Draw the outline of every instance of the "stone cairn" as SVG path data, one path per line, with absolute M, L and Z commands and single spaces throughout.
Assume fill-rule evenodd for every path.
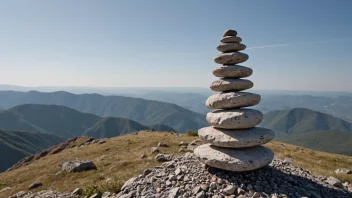
M 248 61 L 249 55 L 239 52 L 247 47 L 239 42 L 243 41 L 237 34 L 236 30 L 226 30 L 220 44 L 217 48 L 221 53 L 214 58 L 215 62 L 223 65 L 213 70 L 213 75 L 221 78 L 213 82 L 210 87 L 212 91 L 222 92 L 209 97 L 206 102 L 206 106 L 214 111 L 207 114 L 206 118 L 211 126 L 199 129 L 198 133 L 200 137 L 206 144 L 196 148 L 194 152 L 197 157 L 206 164 L 210 166 L 226 170 L 240 172 L 254 170 L 270 164 L 274 157 L 274 153 L 269 149 L 260 145 L 267 143 L 273 139 L 275 134 L 272 130 L 256 127 L 263 119 L 263 114 L 259 111 L 253 109 L 243 108 L 256 105 L 261 101 L 260 95 L 241 91 L 249 89 L 253 87 L 253 82 L 242 78 L 248 77 L 252 75 L 252 69 L 236 64 Z

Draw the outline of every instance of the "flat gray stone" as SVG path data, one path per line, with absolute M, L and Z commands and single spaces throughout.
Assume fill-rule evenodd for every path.
M 220 79 L 213 81 L 211 85 L 210 84 L 210 89 L 214 91 L 221 92 L 237 91 L 241 91 L 252 88 L 255 85 L 250 80 L 242 79 L 229 78 L 227 79 Z
M 212 112 L 207 113 L 206 119 L 210 125 L 220 128 L 225 129 L 245 129 L 254 127 L 260 123 L 263 119 L 263 115 L 260 111 L 252 109 L 232 109 L 230 110 L 219 110 Z
M 234 36 L 224 36 L 220 41 L 224 43 L 238 43 L 242 42 L 242 39 L 240 37 Z
M 226 78 L 243 78 L 248 77 L 252 75 L 253 71 L 252 69 L 247 67 L 236 65 L 223 65 L 219 67 L 218 67 L 213 70 L 213 74 L 217 77 Z
M 223 37 L 228 36 L 236 36 L 237 35 L 237 31 L 233 30 L 225 30 L 224 35 L 223 33 Z
M 271 150 L 267 148 L 262 146 L 258 146 L 246 148 L 233 149 L 231 148 L 225 148 L 209 145 L 211 144 L 205 144 L 200 146 L 195 149 L 194 153 L 198 158 L 198 159 L 202 161 L 209 166 L 230 171 L 240 172 L 254 170 L 270 164 L 274 158 L 274 154 Z
M 206 106 L 211 109 L 227 109 L 236 108 L 247 107 L 256 105 L 260 102 L 261 98 L 261 96 L 257 94 L 245 92 L 229 92 L 225 93 L 221 93 L 215 94 L 209 97 L 206 102 Z
M 79 172 L 91 170 L 96 170 L 97 168 L 95 164 L 91 161 L 83 160 L 74 160 L 72 161 L 64 162 L 62 165 L 62 169 L 63 171 L 72 172 Z
M 235 52 L 240 51 L 245 49 L 247 47 L 243 44 L 239 43 L 222 43 L 218 45 L 217 50 L 221 52 L 227 53 L 228 52 Z
M 230 53 L 222 53 L 215 56 L 214 61 L 215 63 L 228 65 L 232 64 L 236 64 L 244 62 L 248 60 L 249 56 L 247 54 L 239 52 L 232 52 Z
M 243 148 L 257 146 L 270 142 L 275 136 L 274 131 L 264 128 L 257 127 L 248 129 L 236 130 L 223 129 L 217 128 L 211 126 L 199 129 L 198 132 L 199 137 L 205 142 L 215 146 L 231 148 Z

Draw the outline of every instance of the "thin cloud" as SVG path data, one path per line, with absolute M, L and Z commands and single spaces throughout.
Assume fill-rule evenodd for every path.
M 337 41 L 350 40 L 352 39 L 352 37 L 348 37 L 346 38 L 340 38 L 324 40 L 314 41 L 301 42 L 293 43 L 277 44 L 269 45 L 257 46 L 246 48 L 249 49 L 254 49 L 271 48 L 282 47 L 295 45 L 310 44 L 324 43 Z

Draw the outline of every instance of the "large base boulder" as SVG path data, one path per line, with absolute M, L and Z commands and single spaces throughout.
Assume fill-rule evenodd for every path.
M 214 146 L 210 144 L 205 144 L 198 147 L 194 150 L 194 154 L 198 157 L 198 159 L 202 161 L 209 166 L 225 170 L 232 171 L 241 172 L 253 170 L 260 168 L 267 165 L 271 163 L 274 158 L 274 153 L 269 149 L 265 147 L 259 146 L 252 147 L 246 148 L 233 149 Z

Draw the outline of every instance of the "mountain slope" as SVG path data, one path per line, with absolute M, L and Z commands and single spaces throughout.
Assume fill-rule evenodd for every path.
M 157 154 L 150 154 L 150 148 L 161 142 L 167 143 L 170 147 L 160 147 L 161 153 L 168 153 L 176 156 L 185 155 L 177 151 L 181 148 L 177 144 L 181 141 L 190 143 L 199 137 L 184 135 L 176 139 L 174 134 L 155 132 L 141 132 L 137 135 L 125 135 L 107 139 L 105 144 L 95 144 L 79 148 L 78 147 L 66 149 L 57 154 L 46 156 L 33 163 L 8 172 L 0 173 L 0 181 L 7 181 L 4 185 L 0 184 L 0 188 L 8 186 L 12 188 L 0 195 L 6 197 L 22 190 L 28 190 L 28 186 L 33 183 L 40 181 L 44 185 L 35 190 L 50 189 L 57 189 L 62 192 L 72 192 L 75 188 L 92 189 L 92 186 L 107 187 L 111 186 L 111 190 L 116 190 L 116 186 L 121 187 L 125 181 L 132 177 L 142 174 L 145 170 L 155 166 L 161 166 L 161 164 L 154 159 Z M 293 164 L 311 171 L 316 175 L 324 175 L 336 177 L 344 182 L 352 182 L 352 175 L 335 175 L 334 171 L 338 168 L 349 168 L 352 162 L 352 157 L 326 153 L 311 150 L 279 142 L 272 141 L 265 146 L 273 150 L 276 156 L 280 158 L 289 157 L 293 158 Z M 85 160 L 92 160 L 97 167 L 97 170 L 77 173 L 71 173 L 61 172 L 60 164 L 76 159 Z M 145 158 L 139 157 L 144 154 Z M 315 189 L 319 189 L 315 184 Z M 286 177 L 290 177 L 289 173 Z M 104 191 L 108 190 L 105 187 Z
M 153 125 L 149 125 L 149 127 L 152 131 L 156 131 L 171 132 L 176 132 L 176 130 L 171 127 L 170 127 L 166 125 L 160 124 L 157 124 Z
M 35 153 L 46 148 L 64 141 L 64 138 L 57 136 L 53 134 L 39 133 L 26 132 L 18 131 L 12 131 L 4 130 L 0 129 L 0 157 L 1 155 L 0 172 L 5 170 L 15 163 L 20 159 L 24 158 L 24 157 Z
M 267 112 L 275 110 L 285 110 L 293 108 L 307 108 L 334 116 L 347 121 L 352 122 L 352 98 L 350 93 L 344 93 L 340 96 L 338 92 L 333 92 L 328 95 L 322 96 L 313 96 L 314 93 L 309 93 L 310 95 L 305 95 L 308 93 L 301 93 L 298 95 L 281 95 L 286 93 L 281 93 L 271 94 L 263 93 L 261 102 L 257 106 L 253 107 L 264 112 Z M 291 94 L 295 94 L 292 91 Z M 328 94 L 328 92 L 325 93 Z
M 277 137 L 291 135 L 296 135 L 300 134 L 314 131 L 329 130 L 334 130 L 348 133 L 352 133 L 352 124 L 340 119 L 327 114 L 303 108 L 295 108 L 293 109 L 269 112 L 264 115 L 264 119 L 260 125 L 264 127 L 269 128 L 277 132 Z
M 136 131 L 144 130 L 148 130 L 150 128 L 139 123 L 128 119 L 123 118 L 107 117 L 103 118 L 97 122 L 91 127 L 86 130 L 83 134 L 85 136 L 89 136 L 97 138 L 109 138 L 125 134 Z
M 186 132 L 189 130 L 196 130 L 206 125 L 205 116 L 191 111 L 174 104 L 137 98 L 118 96 L 104 96 L 96 94 L 85 94 L 77 95 L 65 92 L 61 92 L 43 93 L 34 91 L 26 92 L 0 91 L 0 104 L 5 108 L 9 108 L 21 104 L 26 104 L 30 103 L 35 104 L 53 104 L 66 106 L 82 112 L 91 113 L 104 117 L 111 116 L 132 119 L 145 125 L 164 124 L 169 126 L 180 132 Z
M 77 136 L 81 136 L 85 131 L 88 128 L 101 119 L 100 117 L 92 114 L 82 113 L 78 111 L 62 106 L 54 105 L 46 105 L 27 104 L 14 107 L 6 111 L 0 112 L 0 128 L 4 128 L 10 130 L 17 130 L 34 132 L 51 133 L 68 138 Z
M 294 136 L 290 136 L 280 140 L 286 143 L 293 144 L 298 146 L 302 146 L 307 148 L 326 152 L 347 155 L 352 156 L 352 146 L 351 148 L 352 140 L 352 134 L 345 133 L 337 131 L 316 131 L 314 132 L 307 133 Z
M 160 124 L 149 127 L 125 118 L 107 117 L 102 118 L 92 114 L 83 113 L 67 107 L 55 105 L 26 104 L 17 106 L 5 111 L 0 112 L 0 128 L 11 130 L 18 130 L 31 132 L 52 133 L 67 138 L 71 138 L 84 135 L 98 138 L 113 137 L 132 132 L 143 130 L 150 130 L 175 131 L 174 129 L 168 126 Z

